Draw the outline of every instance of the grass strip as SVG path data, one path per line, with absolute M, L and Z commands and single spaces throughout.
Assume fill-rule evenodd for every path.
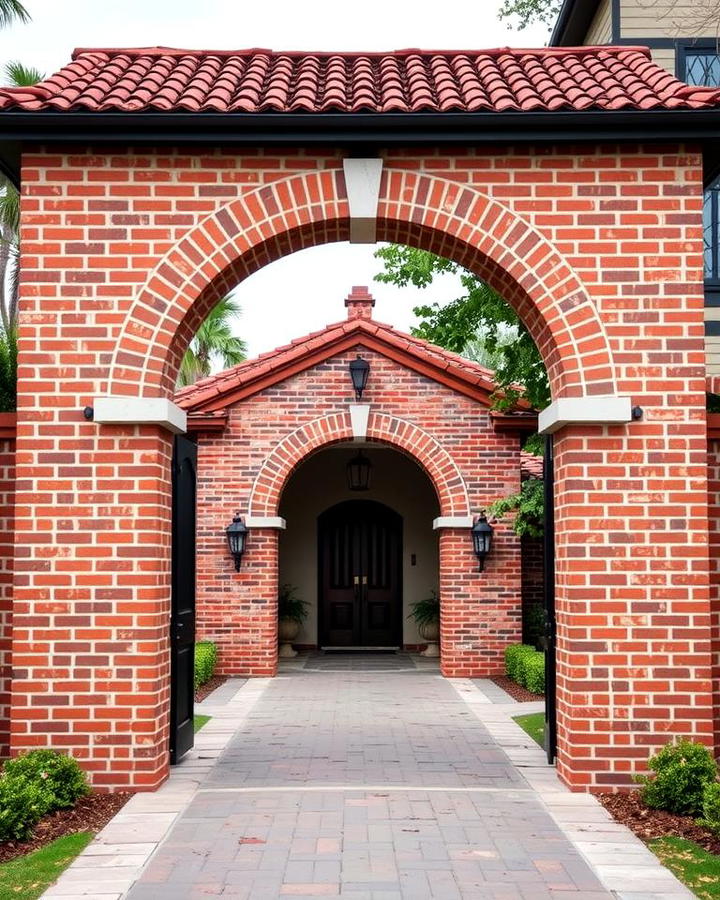
M 667 836 L 649 841 L 648 845 L 666 867 L 681 881 L 699 897 L 713 900 L 720 897 L 720 856 L 710 853 L 692 841 L 683 838 Z
M 212 718 L 206 715 L 196 714 L 193 719 L 193 725 L 194 733 L 196 733 Z
M 88 844 L 94 836 L 89 832 L 82 832 L 63 836 L 38 850 L 0 865 L 0 900 L 37 900 L 42 894 L 59 876 L 62 872 Z
M 542 747 L 544 747 L 544 735 L 545 715 L 543 711 L 537 713 L 527 714 L 513 717 L 513 719 L 534 741 Z

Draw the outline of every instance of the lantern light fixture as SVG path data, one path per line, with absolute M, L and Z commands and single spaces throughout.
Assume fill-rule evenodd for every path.
M 370 484 L 370 478 L 372 469 L 372 465 L 369 459 L 360 451 L 357 455 L 351 458 L 347 464 L 346 470 L 348 489 L 351 491 L 368 491 Z
M 235 563 L 235 568 L 236 572 L 240 572 L 241 560 L 244 552 L 248 529 L 238 513 L 233 517 L 233 521 L 226 529 L 226 533 L 229 549 Z
M 363 392 L 367 384 L 370 368 L 369 362 L 358 355 L 356 359 L 352 360 L 349 365 L 349 368 L 352 384 L 355 391 L 356 400 L 361 400 Z
M 479 563 L 479 571 L 483 572 L 484 566 L 484 562 L 491 550 L 493 533 L 493 528 L 488 522 L 484 511 L 482 511 L 473 524 L 471 531 L 473 543 L 473 549 Z

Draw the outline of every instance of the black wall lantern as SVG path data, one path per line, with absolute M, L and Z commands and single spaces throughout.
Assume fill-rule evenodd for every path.
M 350 491 L 367 491 L 369 488 L 372 465 L 369 459 L 360 452 L 347 463 L 346 470 L 348 487 Z
M 477 517 L 477 518 L 471 530 L 472 535 L 474 552 L 479 562 L 479 571 L 483 571 L 484 567 L 484 562 L 491 549 L 493 532 L 493 528 L 488 522 L 484 512 Z
M 248 530 L 239 515 L 235 515 L 232 522 L 227 528 L 226 532 L 229 549 L 235 563 L 235 571 L 240 572 L 241 560 L 245 548 L 245 544 Z
M 370 367 L 369 363 L 358 355 L 356 359 L 352 360 L 349 365 L 349 369 L 352 382 L 356 397 L 358 401 L 362 398 L 362 394 L 366 386 L 368 378 Z

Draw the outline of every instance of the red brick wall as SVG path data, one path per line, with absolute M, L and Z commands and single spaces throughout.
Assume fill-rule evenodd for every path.
M 351 435 L 347 406 L 352 400 L 347 366 L 358 350 L 339 355 L 235 406 L 230 412 L 228 427 L 223 433 L 198 436 L 198 628 L 202 636 L 218 642 L 221 673 L 271 676 L 276 670 L 277 549 L 272 530 L 251 530 L 240 573 L 236 574 L 226 548 L 224 530 L 235 509 L 276 516 L 279 493 L 270 481 L 266 489 L 274 505 L 266 507 L 258 495 L 258 476 L 266 471 L 266 459 L 280 445 L 298 444 L 294 456 L 279 454 L 285 467 L 274 471 L 282 482 L 309 451 Z M 495 433 L 486 408 L 368 349 L 361 350 L 372 371 L 362 399 L 372 405 L 368 432 L 398 445 L 404 437 L 397 428 L 400 420 L 419 427 L 413 444 L 403 443 L 431 475 L 436 468 L 437 452 L 428 435 L 447 452 L 464 483 L 439 494 L 448 506 L 462 497 L 466 508 L 441 508 L 441 515 L 477 513 L 495 499 L 518 490 L 520 475 L 519 448 L 516 436 Z M 440 541 L 440 587 L 442 627 L 442 668 L 445 675 L 479 677 L 502 667 L 504 646 L 520 637 L 520 565 L 519 540 L 506 524 L 497 524 L 493 552 L 482 575 L 478 572 L 468 529 L 446 529 Z M 291 437 L 305 424 L 337 412 L 337 428 L 327 424 L 312 446 Z
M 15 470 L 15 440 L 3 439 L 0 443 L 0 759 L 5 757 L 9 754 L 10 732 L 9 724 L 12 669 L 11 651 L 12 645 L 13 548 L 14 524 Z
M 712 741 L 704 373 L 700 155 L 692 146 L 566 146 L 558 147 L 391 151 L 381 186 L 379 239 L 407 241 L 463 262 L 503 292 L 523 317 L 549 364 L 555 396 L 628 395 L 645 410 L 642 421 L 611 427 L 569 425 L 557 434 L 557 555 L 559 772 L 574 788 L 630 785 L 632 772 L 673 732 Z M 23 156 L 23 280 L 21 291 L 15 661 L 13 749 L 54 743 L 80 755 L 102 785 L 155 785 L 167 774 L 167 615 L 169 599 L 169 437 L 155 427 L 100 426 L 82 419 L 82 408 L 107 391 L 112 365 L 112 393 L 148 396 L 170 392 L 175 368 L 193 329 L 213 302 L 246 273 L 301 246 L 348 238 L 348 223 L 339 153 L 263 152 L 84 151 L 57 147 Z
M 714 739 L 716 755 L 720 754 L 720 440 L 711 440 L 708 449 L 708 478 L 710 571 L 712 630 L 712 675 Z

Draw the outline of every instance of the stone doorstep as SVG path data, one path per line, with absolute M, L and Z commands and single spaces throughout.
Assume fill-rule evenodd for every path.
M 473 699 L 469 684 L 475 692 L 482 693 L 481 680 L 474 683 L 466 679 L 448 679 L 513 763 L 521 769 L 522 773 L 562 832 L 579 852 L 606 888 L 624 900 L 693 900 L 694 896 L 626 826 L 616 822 L 592 794 L 571 792 L 559 779 L 554 768 L 547 766 L 544 752 L 512 719 L 512 715 L 542 711 L 545 703 L 501 704 L 486 705 L 482 700 Z M 609 847 L 613 848 L 611 862 Z
M 171 768 L 169 779 L 155 792 L 136 793 L 63 873 L 55 884 L 48 888 L 41 897 L 69 900 L 121 900 L 133 885 L 154 852 L 170 831 L 175 822 L 193 798 L 203 777 L 208 773 L 269 683 L 270 679 L 236 680 L 243 682 L 224 706 L 209 703 L 209 698 L 196 706 L 196 712 L 214 716 L 195 737 L 195 746 L 177 766 Z

